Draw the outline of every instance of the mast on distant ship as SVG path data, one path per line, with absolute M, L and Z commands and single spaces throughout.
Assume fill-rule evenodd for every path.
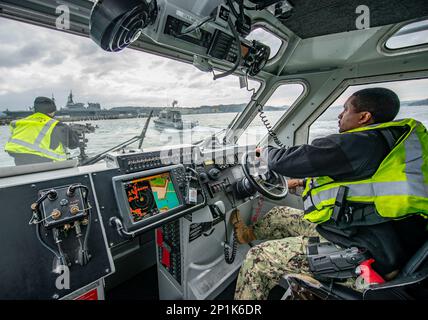
M 71 90 L 69 95 L 68 98 L 67 103 L 68 105 L 73 104 L 74 104 L 72 90 Z

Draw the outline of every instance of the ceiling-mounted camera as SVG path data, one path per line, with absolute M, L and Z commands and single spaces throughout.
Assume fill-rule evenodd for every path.
M 92 10 L 90 21 L 90 37 L 103 49 L 107 51 L 119 51 L 125 48 L 138 39 L 142 33 L 145 27 L 154 22 L 157 16 L 157 4 L 156 0 L 104 0 L 96 3 Z

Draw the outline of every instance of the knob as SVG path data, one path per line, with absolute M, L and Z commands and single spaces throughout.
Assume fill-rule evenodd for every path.
M 56 220 L 60 218 L 61 216 L 61 211 L 57 209 L 54 209 L 51 214 L 52 219 Z
M 71 215 L 76 215 L 80 211 L 78 206 L 76 205 L 70 207 L 70 211 Z
M 205 183 L 206 182 L 210 179 L 209 178 L 206 172 L 201 172 L 199 175 L 201 182 Z
M 216 180 L 217 180 L 220 173 L 220 170 L 216 168 L 213 168 L 209 170 L 208 174 L 211 179 Z

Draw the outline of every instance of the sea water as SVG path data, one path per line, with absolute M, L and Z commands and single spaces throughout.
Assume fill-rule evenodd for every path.
M 158 129 L 151 120 L 151 122 L 146 133 L 143 148 L 169 145 L 186 144 L 193 143 L 211 135 L 227 127 L 236 115 L 235 113 L 214 113 L 210 114 L 204 114 L 182 115 L 184 122 L 198 121 L 199 125 L 192 129 L 177 130 L 170 128 Z M 139 135 L 144 127 L 147 118 L 135 118 L 131 119 L 123 119 L 88 121 L 77 123 L 90 123 L 97 128 L 95 132 L 86 135 L 88 140 L 86 152 L 89 156 L 93 156 L 133 137 Z M 332 107 L 325 112 L 310 128 L 309 142 L 316 138 L 339 132 L 338 131 L 337 115 L 341 112 L 341 108 L 337 107 Z M 408 117 L 421 121 L 424 125 L 428 127 L 428 106 L 403 106 L 397 119 Z M 0 126 L 0 167 L 14 165 L 13 159 L 4 151 L 4 147 L 10 136 L 10 130 L 8 126 Z M 260 121 L 255 120 L 245 133 L 247 137 L 246 141 L 258 141 L 266 134 L 266 130 Z M 282 116 L 282 112 L 276 111 L 270 111 L 265 114 L 273 123 Z M 78 156 L 79 150 L 70 150 L 71 156 Z M 130 147 L 138 148 L 138 142 Z

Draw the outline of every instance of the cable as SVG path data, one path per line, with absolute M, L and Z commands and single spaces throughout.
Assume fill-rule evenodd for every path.
M 69 186 L 67 191 L 67 195 L 73 194 L 77 188 L 81 188 L 85 190 L 86 192 L 85 194 L 89 192 L 89 188 L 86 186 L 79 183 L 80 184 L 73 184 Z M 84 198 L 85 196 L 84 194 Z
M 246 89 L 248 92 L 252 92 L 252 94 L 250 98 L 251 101 L 253 101 L 257 103 L 257 99 L 255 98 L 256 94 L 256 88 L 251 88 L 250 90 L 249 85 L 248 69 L 246 73 L 245 71 L 245 79 Z
M 42 240 L 40 233 L 40 225 L 39 223 L 36 227 L 36 236 L 39 242 L 47 249 L 52 253 L 54 254 L 56 258 L 61 259 L 61 257 L 59 253 L 55 251 L 56 250 L 52 248 Z
M 224 192 L 226 197 L 231 204 L 232 209 L 235 209 L 236 207 L 236 201 L 235 196 L 233 192 L 231 192 L 232 200 L 229 196 L 229 195 L 224 186 L 222 188 Z
M 78 240 L 80 248 L 79 255 L 78 259 L 81 265 L 86 265 L 89 261 L 88 247 L 87 244 L 90 231 L 91 227 L 91 212 L 92 206 L 88 202 L 88 197 L 89 189 L 86 185 L 80 184 L 73 184 L 68 187 L 67 194 L 74 194 L 75 190 L 78 188 L 85 190 L 82 192 L 83 202 L 86 207 L 78 212 L 87 212 L 88 219 L 88 223 L 86 229 L 83 244 L 81 238 L 82 234 L 80 226 L 79 221 L 76 221 L 74 225 L 76 230 L 76 236 Z
M 69 263 L 67 263 L 65 255 L 62 249 L 61 244 L 62 240 L 60 238 L 59 232 L 60 232 L 57 228 L 53 228 L 53 236 L 54 240 L 57 245 L 59 256 L 59 260 L 61 265 L 65 266 Z
M 60 259 L 60 265 L 64 266 L 68 265 L 67 264 L 66 260 L 65 255 L 60 244 L 60 242 L 57 243 L 58 251 L 60 256 L 59 261 Z
M 84 239 L 83 244 L 83 251 L 82 253 L 84 257 L 86 262 L 85 264 L 89 261 L 90 257 L 89 256 L 87 244 L 88 239 L 90 231 L 91 225 L 91 217 L 88 213 L 88 224 L 86 230 Z
M 224 251 L 224 255 L 226 263 L 231 264 L 234 262 L 236 256 L 237 248 L 237 243 L 234 231 L 232 233 L 232 244 L 230 247 L 228 236 L 227 223 L 226 218 L 226 214 L 224 214 L 219 210 L 217 206 L 213 205 L 215 206 L 212 206 L 213 210 L 217 211 L 217 214 L 223 218 L 223 220 L 225 228 L 225 234 Z
M 34 219 L 36 218 L 34 214 L 33 215 L 30 221 L 29 220 L 29 225 L 35 224 L 36 225 L 41 223 L 52 217 L 52 214 L 51 214 L 45 218 L 40 220 L 38 219 Z
M 234 34 L 236 43 L 237 43 L 237 49 L 238 53 L 237 58 L 234 65 L 230 70 L 220 74 L 216 75 L 215 76 L 214 70 L 212 71 L 214 76 L 213 79 L 216 80 L 223 77 L 233 74 L 237 69 L 241 63 L 242 57 L 242 52 L 241 48 L 239 35 L 237 31 L 235 26 L 234 26 L 230 17 L 229 16 L 228 23 L 228 24 L 231 29 L 233 34 Z
M 268 133 L 272 138 L 277 145 L 282 148 L 286 148 L 286 147 L 280 140 L 277 135 L 273 130 L 273 128 L 271 124 L 267 118 L 264 111 L 263 112 L 263 107 L 260 103 L 256 102 L 257 104 L 259 115 L 260 118 L 263 124 L 266 128 Z
M 85 186 L 80 184 L 74 186 L 82 188 L 86 191 L 83 196 L 83 200 L 87 208 L 86 208 L 81 211 L 87 211 L 88 213 L 88 223 L 86 228 L 84 240 L 82 245 L 80 237 L 78 236 L 79 243 L 81 248 L 80 252 L 81 256 L 82 265 L 86 265 L 89 261 L 89 257 L 87 243 L 91 227 L 91 207 L 88 202 L 88 195 L 89 189 Z M 79 225 L 79 229 L 80 231 L 80 227 Z
M 204 18 L 203 18 L 201 22 L 195 26 L 194 27 L 190 26 L 186 28 L 184 32 L 176 34 L 177 37 L 179 37 L 190 33 L 201 27 L 208 22 L 213 21 L 214 19 L 214 17 L 208 16 Z M 191 29 L 188 29 L 189 28 Z M 186 30 L 187 29 L 189 30 Z
M 226 263 L 231 264 L 234 262 L 236 256 L 237 248 L 237 243 L 234 231 L 232 233 L 232 246 L 229 245 L 229 242 L 227 234 L 227 228 L 226 215 L 224 215 L 225 233 L 225 234 L 224 255 Z
M 246 81 L 246 90 L 253 93 L 250 99 L 250 100 L 254 102 L 258 108 L 259 116 L 260 117 L 263 124 L 266 128 L 269 134 L 277 145 L 282 148 L 286 148 L 286 146 L 282 143 L 273 130 L 273 127 L 265 114 L 263 110 L 263 107 L 258 101 L 255 97 L 256 93 L 256 89 L 254 88 L 249 89 L 248 82 L 248 75 L 249 74 L 245 73 Z
M 48 196 L 49 194 L 54 192 L 54 190 L 50 190 L 44 194 L 36 201 L 35 206 L 33 209 L 33 216 L 31 220 L 30 219 L 30 224 L 34 224 L 36 225 L 35 230 L 36 228 L 36 237 L 39 242 L 59 260 L 64 264 L 64 258 L 61 252 L 62 252 L 61 248 L 59 246 L 59 252 L 57 252 L 57 251 L 42 240 L 41 235 L 40 229 L 41 223 L 49 217 L 47 217 L 44 219 L 39 221 L 38 219 L 39 207 L 40 203 L 44 201 Z M 36 221 L 38 222 L 31 222 L 34 220 L 38 220 Z M 37 219 L 35 219 L 35 218 L 37 214 Z

